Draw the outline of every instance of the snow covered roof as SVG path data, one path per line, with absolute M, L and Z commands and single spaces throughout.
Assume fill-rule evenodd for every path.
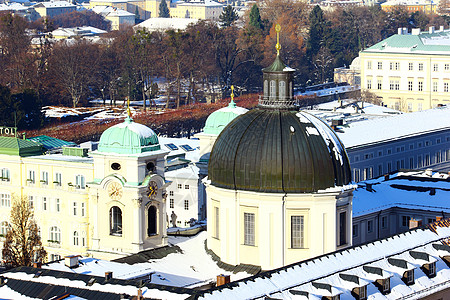
M 411 299 L 418 299 L 435 292 L 449 288 L 450 269 L 441 257 L 450 255 L 450 247 L 443 245 L 442 241 L 450 237 L 450 228 L 437 226 L 436 232 L 429 229 L 417 229 L 368 244 L 342 250 L 305 261 L 300 262 L 281 268 L 269 271 L 229 284 L 205 291 L 197 299 L 253 299 L 257 298 L 284 299 L 321 299 L 332 296 L 340 295 L 340 299 L 354 299 L 352 293 L 355 287 L 367 287 L 367 294 L 369 299 L 396 299 L 407 296 Z M 424 261 L 418 261 L 416 253 L 425 253 L 429 258 L 428 263 L 436 262 L 436 276 L 427 276 L 421 268 Z M 376 279 L 390 279 L 390 292 L 384 295 L 379 291 L 375 284 Z M 414 284 L 406 285 L 402 279 L 404 271 L 413 270 L 415 278 Z
M 214 1 L 208 0 L 190 0 L 190 1 L 183 2 L 185 1 L 178 1 L 177 3 L 177 7 L 178 5 L 183 6 L 196 6 L 215 7 L 223 7 L 223 4 Z
M 107 33 L 107 31 L 97 28 L 90 26 L 80 26 L 82 27 L 63 28 L 59 28 L 53 31 L 52 32 L 51 34 L 56 37 L 56 36 L 69 37 L 80 36 L 80 35 L 84 36 L 89 35 L 97 35 Z
M 30 8 L 27 6 L 21 5 L 23 4 L 12 2 L 14 3 L 4 3 L 0 4 L 0 11 L 15 11 L 26 10 Z
M 444 106 L 433 109 L 405 114 L 397 115 L 384 118 L 371 119 L 349 124 L 349 127 L 339 127 L 337 134 L 347 149 L 354 147 L 361 147 L 376 143 L 404 138 L 440 130 L 446 130 L 450 129 L 450 106 Z
M 432 177 L 425 175 L 427 171 L 416 171 L 412 172 L 400 172 L 390 176 L 388 180 L 384 180 L 384 176 L 371 180 L 359 182 L 358 187 L 354 192 L 353 203 L 353 217 L 357 217 L 393 207 L 399 207 L 413 209 L 418 209 L 442 212 L 450 212 L 449 200 L 450 198 L 450 183 L 448 174 L 440 173 L 434 173 Z M 434 190 L 435 194 L 430 196 L 430 190 Z M 366 188 L 369 184 L 371 188 Z
M 150 32 L 157 31 L 164 31 L 173 29 L 174 30 L 185 30 L 190 24 L 194 24 L 198 22 L 198 19 L 184 18 L 151 18 L 139 24 L 134 26 L 135 30 L 143 28 Z
M 35 5 L 35 7 L 41 7 L 52 8 L 69 7 L 76 7 L 76 5 L 74 5 L 66 1 L 47 1 L 45 2 L 41 2 Z
M 421 54 L 437 54 L 448 55 L 450 51 L 450 30 L 436 30 L 432 26 L 430 30 L 422 32 L 418 29 L 413 29 L 411 33 L 404 33 L 402 30 L 401 34 L 395 34 L 368 48 L 362 51 L 364 53 L 398 53 Z M 385 3 L 381 6 L 389 4 Z
M 199 159 L 199 139 L 178 138 L 158 137 L 162 149 L 170 151 L 167 157 L 183 157 L 188 160 L 192 162 L 197 162 Z M 190 147 L 185 147 L 184 145 L 188 145 Z
M 112 16 L 134 16 L 134 14 L 124 10 L 117 8 L 109 6 L 96 6 L 91 9 L 91 10 L 98 14 L 100 14 L 106 17 L 107 16 L 111 17 Z

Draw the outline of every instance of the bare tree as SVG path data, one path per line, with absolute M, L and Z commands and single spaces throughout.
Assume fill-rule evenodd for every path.
M 41 262 L 46 261 L 47 254 L 42 245 L 38 227 L 34 219 L 33 209 L 30 207 L 28 199 L 24 196 L 20 197 L 13 195 L 12 200 L 12 205 L 10 219 L 9 229 L 7 233 L 3 244 L 2 255 L 4 260 L 13 267 L 24 266 L 31 266 L 34 261 Z

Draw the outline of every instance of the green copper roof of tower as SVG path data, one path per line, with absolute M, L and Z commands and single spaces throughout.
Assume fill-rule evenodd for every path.
M 41 155 L 43 152 L 43 147 L 41 143 L 34 141 L 26 139 L 22 139 L 14 137 L 0 137 L 0 154 L 13 155 L 25 157 L 23 156 L 30 156 Z
M 237 106 L 232 99 L 227 107 L 222 108 L 214 112 L 207 118 L 204 129 L 204 134 L 219 135 L 222 130 L 235 118 L 240 115 L 245 113 L 249 110 Z
M 287 66 L 281 59 L 279 55 L 277 55 L 273 63 L 268 67 L 263 69 L 263 72 L 293 72 L 296 70 Z
M 98 148 L 99 152 L 122 154 L 137 154 L 152 151 L 160 150 L 160 147 L 158 138 L 154 131 L 148 127 L 144 125 L 136 123 L 129 117 L 127 117 L 124 122 L 113 126 L 104 131 L 101 136 Z

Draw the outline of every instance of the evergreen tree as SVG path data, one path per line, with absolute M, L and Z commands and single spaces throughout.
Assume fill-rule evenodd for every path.
M 12 200 L 12 205 L 9 226 L 9 230 L 7 231 L 3 245 L 2 254 L 4 262 L 5 261 L 13 267 L 24 266 L 31 266 L 35 261 L 39 262 L 43 262 L 46 260 L 47 254 L 42 245 L 38 227 L 34 219 L 34 214 L 27 197 L 18 197 L 13 195 Z
M 326 20 L 325 20 L 323 12 L 321 8 L 317 4 L 311 12 L 309 17 L 310 23 L 309 36 L 307 44 L 308 57 L 312 58 L 311 57 L 317 54 L 321 47 L 325 41 L 327 32 L 328 25 Z
M 237 19 L 238 21 L 238 16 L 234 8 L 230 5 L 226 6 L 228 7 L 225 7 L 222 13 L 219 17 L 220 25 L 223 27 L 230 27 Z
M 42 103 L 34 90 L 26 89 L 21 93 L 13 94 L 12 97 L 18 109 L 17 112 L 17 125 L 19 129 L 36 129 L 41 128 L 44 122 L 44 116 L 42 112 Z
M 262 29 L 264 28 L 263 23 L 261 19 L 260 12 L 258 7 L 257 4 L 254 4 L 250 12 L 249 19 L 249 25 L 254 27 L 258 29 Z
M 159 17 L 162 18 L 170 18 L 170 15 L 169 8 L 168 8 L 166 0 L 162 0 L 159 6 Z

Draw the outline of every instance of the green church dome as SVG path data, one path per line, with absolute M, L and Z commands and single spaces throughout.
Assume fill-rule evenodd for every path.
M 207 118 L 204 129 L 204 134 L 219 135 L 224 128 L 234 119 L 238 116 L 243 114 L 247 112 L 248 110 L 244 108 L 237 106 L 232 99 L 228 106 L 220 109 L 214 112 Z
M 146 126 L 135 122 L 129 117 L 127 117 L 124 122 L 113 126 L 104 131 L 101 136 L 98 148 L 99 152 L 115 153 L 120 154 L 135 154 L 158 150 L 160 149 L 159 141 L 157 136 L 153 130 Z

